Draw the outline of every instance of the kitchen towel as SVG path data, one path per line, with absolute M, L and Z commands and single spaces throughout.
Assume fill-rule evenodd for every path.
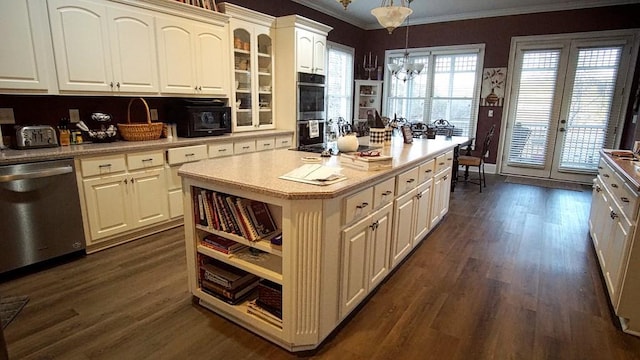
M 311 120 L 308 122 L 309 130 L 309 137 L 311 138 L 315 138 L 319 137 L 319 124 L 318 120 Z

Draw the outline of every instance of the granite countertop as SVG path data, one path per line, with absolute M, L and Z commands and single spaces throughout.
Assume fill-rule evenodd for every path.
M 601 154 L 605 160 L 615 168 L 620 174 L 624 176 L 627 183 L 631 187 L 636 191 L 640 192 L 640 162 L 637 157 L 632 159 L 625 157 L 621 157 L 613 156 L 605 151 L 608 150 L 601 150 Z
M 439 136 L 435 140 L 417 139 L 411 144 L 404 144 L 401 138 L 394 138 L 392 145 L 382 148 L 382 155 L 392 155 L 393 159 L 391 168 L 377 171 L 363 171 L 345 167 L 340 171 L 348 179 L 329 185 L 321 186 L 280 179 L 279 177 L 305 164 L 302 157 L 317 156 L 317 154 L 282 149 L 238 155 L 231 157 L 210 159 L 182 165 L 179 171 L 180 176 L 232 188 L 288 199 L 312 199 L 331 198 L 345 194 L 365 185 L 398 174 L 419 164 L 423 161 L 445 152 L 467 141 L 468 137 L 454 137 L 448 140 Z M 327 166 L 340 168 L 339 157 L 333 156 L 329 158 L 321 158 L 320 163 Z
M 73 158 L 81 156 L 102 155 L 113 153 L 154 150 L 161 149 L 202 144 L 213 144 L 217 142 L 227 142 L 266 137 L 284 135 L 292 135 L 294 131 L 284 130 L 265 130 L 267 131 L 235 133 L 220 136 L 216 136 L 193 138 L 176 138 L 170 139 L 162 138 L 157 140 L 143 141 L 118 141 L 110 143 L 85 143 L 77 145 L 63 146 L 52 148 L 45 148 L 20 150 L 8 148 L 0 151 L 0 165 L 4 165 L 69 158 Z

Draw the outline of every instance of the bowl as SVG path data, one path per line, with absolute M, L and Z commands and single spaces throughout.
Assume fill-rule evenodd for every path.
M 95 121 L 103 122 L 110 121 L 111 119 L 111 115 L 106 113 L 96 112 L 91 114 L 91 119 Z

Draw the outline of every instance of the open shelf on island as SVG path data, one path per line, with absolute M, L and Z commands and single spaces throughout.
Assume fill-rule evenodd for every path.
M 253 242 L 243 237 L 233 234 L 217 230 L 204 226 L 200 225 L 196 225 L 197 229 L 213 234 L 218 235 L 223 237 L 237 242 L 260 250 L 278 256 L 282 257 L 282 250 L 281 246 L 272 244 L 268 239 Z
M 251 273 L 257 276 L 274 282 L 282 285 L 283 281 L 282 270 L 282 258 L 276 255 L 264 252 L 257 256 L 251 254 L 250 247 L 233 254 L 226 254 L 199 244 L 197 248 L 198 253 L 202 254 L 221 261 Z

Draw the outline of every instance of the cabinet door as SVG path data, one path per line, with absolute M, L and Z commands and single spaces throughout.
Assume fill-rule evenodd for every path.
M 149 14 L 122 6 L 107 8 L 109 21 L 110 47 L 112 59 L 114 90 L 118 91 L 155 93 L 159 91 L 157 68 L 157 54 L 155 44 L 155 34 L 153 17 Z
M 417 245 L 427 234 L 430 228 L 431 219 L 430 215 L 431 205 L 432 189 L 433 183 L 432 179 L 430 179 L 419 187 L 416 194 L 414 226 L 413 246 Z
M 412 230 L 413 212 L 416 191 L 414 190 L 398 198 L 395 203 L 394 214 L 394 226 L 393 237 L 391 247 L 391 268 L 395 267 L 410 251 L 412 247 L 412 238 L 413 234 Z
M 370 261 L 368 292 L 373 289 L 385 278 L 389 271 L 389 252 L 392 230 L 392 216 L 393 204 L 389 203 L 374 214 L 372 216 L 372 224 L 375 224 L 372 229 L 369 243 L 370 247 L 369 255 Z
M 60 90 L 111 91 L 112 73 L 108 34 L 108 24 L 105 6 L 93 2 L 78 0 L 50 0 L 49 5 L 50 22 L 59 86 Z
M 604 255 L 606 266 L 604 269 L 605 276 L 611 295 L 613 304 L 617 304 L 620 286 L 620 277 L 623 267 L 624 260 L 627 256 L 627 251 L 631 236 L 633 233 L 633 227 L 629 222 L 622 214 L 621 210 L 616 205 L 608 216 L 611 223 L 611 230 L 607 247 Z
M 314 35 L 313 50 L 313 64 L 312 73 L 324 75 L 325 73 L 325 67 L 326 45 L 326 39 L 323 37 L 318 35 Z
M 433 190 L 433 198 L 430 217 L 431 219 L 430 228 L 433 228 L 441 219 L 448 212 L 450 191 L 450 170 L 437 174 L 434 179 Z
M 132 190 L 130 195 L 132 198 L 131 204 L 132 208 L 132 222 L 136 227 L 148 225 L 163 221 L 168 219 L 168 202 L 167 197 L 158 194 L 166 194 L 166 184 L 164 168 L 158 168 L 158 169 L 129 173 L 129 180 Z
M 602 263 L 601 246 L 601 241 L 603 237 L 603 232 L 607 224 L 607 219 L 609 215 L 608 211 L 609 207 L 606 192 L 598 180 L 594 184 L 592 194 L 592 200 L 589 219 L 589 226 L 590 232 L 595 249 L 599 259 Z
M 342 265 L 341 308 L 341 317 L 345 316 L 359 304 L 365 297 L 367 293 L 368 278 L 367 247 L 368 239 L 370 232 L 371 218 L 368 217 L 346 229 L 342 233 Z
M 46 9 L 42 8 L 41 2 L 22 0 L 14 0 L 10 1 L 0 1 L 0 33 L 5 35 L 0 38 L 0 48 L 5 56 L 0 56 L 0 88 L 9 89 L 48 90 L 49 86 L 47 75 L 49 71 L 53 71 L 53 63 L 49 63 L 46 59 L 51 59 L 50 49 L 44 40 L 45 31 L 49 32 L 46 16 Z
M 228 69 L 228 59 L 229 55 L 228 50 L 229 45 L 228 41 L 228 37 L 223 28 L 219 28 L 213 25 L 203 26 L 195 25 L 193 37 L 195 44 L 195 58 L 196 80 L 197 92 L 200 94 L 208 94 L 228 96 L 229 92 L 230 75 Z
M 126 184 L 127 175 L 123 174 L 119 175 L 102 177 L 84 180 L 83 183 L 87 212 L 91 239 L 90 242 L 95 242 L 103 238 L 123 232 L 132 228 L 128 195 L 128 180 Z
M 297 29 L 296 32 L 296 46 L 297 70 L 298 72 L 313 73 L 314 61 L 314 44 L 313 33 L 305 30 Z
M 192 39 L 192 30 L 191 25 L 188 21 L 175 17 L 156 17 L 156 30 L 158 53 L 158 61 L 160 80 L 160 92 L 168 93 L 194 94 L 196 85 L 194 65 L 196 53 Z

